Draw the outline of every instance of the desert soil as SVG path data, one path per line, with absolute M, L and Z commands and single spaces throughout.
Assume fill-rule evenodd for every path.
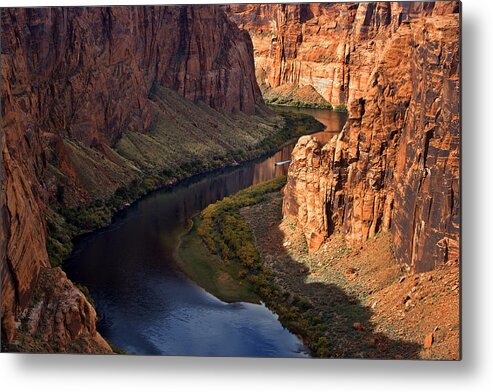
M 342 234 L 333 234 L 316 253 L 309 254 L 304 235 L 290 219 L 281 220 L 282 196 L 277 192 L 266 202 L 242 209 L 242 213 L 251 227 L 257 247 L 265 263 L 272 270 L 278 285 L 306 299 L 319 309 L 320 315 L 328 324 L 327 336 L 331 341 L 332 357 L 408 359 L 412 358 L 458 360 L 460 356 L 459 289 L 459 264 L 444 265 L 430 272 L 411 275 L 398 265 L 393 254 L 390 234 L 380 234 L 365 243 L 361 249 L 352 249 L 346 245 Z

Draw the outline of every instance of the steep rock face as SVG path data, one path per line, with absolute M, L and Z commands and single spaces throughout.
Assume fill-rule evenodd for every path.
M 431 269 L 445 262 L 459 259 L 460 210 L 460 64 L 458 22 L 456 16 L 448 18 L 436 18 L 418 30 L 415 37 L 415 42 L 420 42 L 412 59 L 411 68 L 412 97 L 400 138 L 394 176 L 394 207 L 392 230 L 396 255 L 400 260 L 404 260 L 414 269 L 418 271 Z M 434 33 L 439 38 L 434 39 Z
M 5 82 L 12 90 L 8 95 L 3 88 L 2 98 L 7 110 L 11 100 L 15 100 L 34 132 L 38 132 L 45 146 L 51 177 L 45 181 L 52 196 L 57 193 L 57 185 L 64 181 L 64 188 L 71 193 L 66 198 L 76 200 L 90 200 L 84 177 L 77 168 L 77 160 L 91 161 L 95 158 L 87 153 L 79 154 L 73 149 L 89 148 L 101 154 L 117 168 L 123 164 L 108 151 L 125 131 L 144 132 L 152 122 L 152 107 L 148 98 L 157 86 L 169 87 L 191 101 L 202 101 L 218 110 L 226 112 L 240 111 L 250 114 L 254 113 L 256 105 L 263 102 L 254 75 L 251 38 L 232 24 L 218 7 L 199 7 L 82 7 L 23 9 L 2 9 L 2 46 L 4 66 L 8 69 Z M 105 179 L 106 188 L 125 181 L 132 173 L 120 169 L 113 178 Z
M 201 100 L 215 108 L 227 111 L 239 110 L 249 113 L 255 112 L 255 104 L 261 102 L 257 86 L 252 81 L 252 45 L 246 34 L 231 24 L 217 7 L 74 7 L 70 8 L 7 9 L 2 14 L 2 49 L 6 56 L 6 65 L 14 70 L 9 81 L 25 112 L 33 116 L 47 130 L 57 129 L 60 134 L 71 136 L 88 144 L 95 140 L 114 141 L 124 129 L 143 131 L 151 120 L 147 97 L 153 84 L 172 88 L 188 99 Z
M 1 247 L 0 251 L 1 261 L 2 293 L 2 337 L 11 340 L 14 333 L 14 315 L 28 305 L 41 268 L 48 266 L 47 255 L 45 244 L 45 225 L 42 216 L 42 201 L 44 194 L 40 182 L 40 178 L 45 168 L 44 154 L 40 134 L 33 129 L 29 116 L 23 113 L 21 103 L 14 98 L 15 94 L 8 80 L 12 77 L 15 70 L 4 65 L 6 57 L 2 52 L 2 115 L 1 124 L 2 128 L 1 205 Z
M 401 25 L 394 33 L 379 55 L 361 97 L 349 101 L 349 119 L 340 135 L 325 145 L 308 136 L 300 139 L 294 151 L 284 195 L 283 214 L 295 216 L 304 231 L 311 250 L 316 250 L 336 228 L 342 229 L 348 241 L 356 246 L 380 231 L 391 230 L 397 259 L 414 271 L 425 271 L 445 262 L 458 259 L 459 245 L 459 154 L 460 144 L 459 99 L 459 22 L 458 13 L 420 18 Z
M 51 269 L 42 269 L 35 294 L 36 298 L 34 305 L 23 312 L 20 317 L 27 320 L 18 335 L 21 337 L 18 350 L 23 351 L 64 352 L 78 352 L 102 354 L 112 353 L 112 350 L 106 341 L 96 332 L 96 312 L 92 306 L 78 288 L 76 288 L 59 267 Z
M 254 44 L 257 79 L 267 99 L 287 98 L 314 103 L 320 103 L 320 98 L 333 105 L 340 105 L 362 97 L 374 66 L 388 41 L 402 24 L 422 17 L 447 14 L 458 10 L 458 2 L 364 2 L 360 3 L 263 4 L 238 4 L 225 6 L 226 11 L 232 20 L 250 33 Z M 302 89 L 310 85 L 320 95 L 307 94 Z
M 81 336 L 94 342 L 89 351 L 110 351 L 95 329 L 95 313 L 90 305 L 61 273 L 49 268 L 46 249 L 46 205 L 57 200 L 61 183 L 73 202 L 83 203 L 90 198 L 83 176 L 76 163 L 82 159 L 92 162 L 97 173 L 98 165 L 112 165 L 116 168 L 110 179 L 103 176 L 100 185 L 112 190 L 128 181 L 131 173 L 121 168 L 121 157 L 115 157 L 110 148 L 125 131 L 145 133 L 153 118 L 149 95 L 159 86 L 173 89 L 188 99 L 203 102 L 224 113 L 239 111 L 251 114 L 262 100 L 254 75 L 253 48 L 248 34 L 239 30 L 218 7 L 95 7 L 2 9 L 2 84 L 2 165 L 0 245 L 2 285 L 2 335 L 8 343 L 13 339 L 17 322 L 28 306 L 40 306 L 39 325 L 48 325 L 55 316 L 55 330 L 44 329 L 43 336 L 62 351 Z M 32 303 L 32 294 L 40 284 L 38 277 L 43 270 L 52 277 L 52 286 L 59 284 L 61 288 L 42 305 Z M 64 308 L 60 317 L 52 312 L 57 303 Z

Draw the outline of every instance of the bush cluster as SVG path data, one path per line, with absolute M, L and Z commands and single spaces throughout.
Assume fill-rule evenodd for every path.
M 149 174 L 140 179 L 134 179 L 124 186 L 119 187 L 109 198 L 99 199 L 90 204 L 73 207 L 67 207 L 62 205 L 54 206 L 48 219 L 48 234 L 46 244 L 50 261 L 53 266 L 60 266 L 70 255 L 73 246 L 72 241 L 75 237 L 101 228 L 110 224 L 114 215 L 128 205 L 151 191 L 194 175 L 241 162 L 257 158 L 274 151 L 284 143 L 305 134 L 309 130 L 322 129 L 322 125 L 312 117 L 299 113 L 281 113 L 284 119 L 284 126 L 280 127 L 278 131 L 247 149 L 230 151 L 225 155 L 213 155 L 210 160 L 204 160 L 197 158 L 184 162 L 177 166 L 165 168 L 161 172 Z
M 330 103 L 322 103 L 302 101 L 294 98 L 288 97 L 279 96 L 275 96 L 270 98 L 263 98 L 267 104 L 289 106 L 307 108 L 315 108 L 331 110 L 334 108 Z
M 328 356 L 330 346 L 325 334 L 327 327 L 318 316 L 312 305 L 305 300 L 282 289 L 275 284 L 272 274 L 264 264 L 254 244 L 252 234 L 246 221 L 240 212 L 241 208 L 253 205 L 264 201 L 270 193 L 280 190 L 285 185 L 286 177 L 280 177 L 273 180 L 248 188 L 207 207 L 201 214 L 201 223 L 198 229 L 198 233 L 210 251 L 220 256 L 224 263 L 235 263 L 242 266 L 236 278 L 242 280 L 251 287 L 254 292 L 259 295 L 269 308 L 278 314 L 280 321 L 292 332 L 302 337 L 314 356 L 324 357 Z
M 346 112 L 348 111 L 346 105 L 342 104 L 340 105 L 338 105 L 334 107 L 334 110 L 337 111 L 342 112 Z

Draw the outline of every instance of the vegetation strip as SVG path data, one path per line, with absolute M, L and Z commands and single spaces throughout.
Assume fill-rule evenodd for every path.
M 264 264 L 255 246 L 251 231 L 245 219 L 240 213 L 240 209 L 260 203 L 271 197 L 272 193 L 280 190 L 286 184 L 286 177 L 279 177 L 269 181 L 250 187 L 207 207 L 200 215 L 200 220 L 196 220 L 198 233 L 208 250 L 222 260 L 223 265 L 217 273 L 226 271 L 260 297 L 267 307 L 277 314 L 282 324 L 292 332 L 301 337 L 314 357 L 327 357 L 329 353 L 329 341 L 326 336 L 327 326 L 318 315 L 318 313 L 310 303 L 276 285 L 272 273 Z M 217 263 L 210 266 L 215 269 Z
M 185 234 L 181 238 L 177 251 L 177 260 L 180 267 L 189 277 L 208 292 L 220 299 L 226 302 L 244 302 L 259 303 L 259 297 L 253 291 L 250 285 L 246 282 L 242 282 L 237 278 L 243 267 L 237 263 L 224 263 L 218 255 L 211 253 L 205 245 L 197 230 L 202 224 L 202 218 L 198 215 L 193 218 L 193 223 L 191 229 Z
M 272 99 L 265 99 L 266 104 L 272 107 L 287 107 L 304 108 L 323 109 L 330 110 L 347 113 L 348 111 L 347 106 L 343 104 L 338 105 L 334 106 L 329 103 L 322 103 L 310 102 L 295 100 L 285 99 L 276 97 Z
M 176 183 L 181 180 L 228 166 L 259 158 L 275 151 L 282 145 L 307 133 L 307 130 L 317 131 L 323 128 L 323 125 L 312 117 L 304 114 L 286 113 L 281 113 L 284 119 L 284 126 L 274 133 L 258 142 L 250 149 L 229 151 L 226 155 L 215 157 L 211 160 L 202 160 L 198 158 L 185 161 L 179 167 L 162 169 L 159 173 L 148 173 L 141 178 L 130 181 L 128 185 L 120 187 L 108 198 L 97 200 L 89 204 L 74 207 L 52 206 L 47 210 L 47 247 L 50 263 L 54 266 L 60 266 L 69 257 L 72 250 L 74 238 L 109 225 L 113 217 L 116 213 L 150 192 Z

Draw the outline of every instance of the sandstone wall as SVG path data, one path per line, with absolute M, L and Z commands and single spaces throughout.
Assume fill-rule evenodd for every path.
M 377 54 L 367 81 L 358 87 L 360 98 L 349 99 L 349 119 L 342 132 L 325 145 L 310 136 L 300 139 L 294 151 L 284 195 L 284 214 L 295 216 L 305 232 L 311 251 L 316 250 L 333 231 L 340 228 L 352 246 L 357 246 L 378 232 L 392 230 L 397 260 L 414 271 L 424 271 L 459 257 L 459 176 L 460 151 L 459 90 L 459 14 L 425 15 L 400 24 Z
M 38 319 L 47 325 L 54 316 L 57 329 L 44 328 L 43 339 L 54 344 L 62 351 L 81 336 L 94 341 L 101 352 L 110 350 L 95 331 L 95 311 L 66 278 L 50 268 L 47 258 L 45 216 L 48 196 L 54 198 L 59 178 L 67 178 L 67 189 L 84 188 L 72 163 L 77 150 L 70 146 L 85 146 L 101 151 L 102 159 L 113 159 L 107 149 L 126 131 L 145 132 L 153 119 L 148 97 L 156 85 L 171 88 L 190 100 L 201 101 L 222 112 L 241 111 L 250 114 L 263 102 L 254 76 L 253 47 L 248 34 L 238 29 L 217 6 L 184 7 L 89 7 L 2 9 L 1 44 L 2 155 L 1 214 L 2 336 L 9 342 L 14 336 L 15 324 L 29 305 L 35 290 L 40 289 L 43 296 L 48 286 L 39 287 L 39 277 L 42 272 L 54 277 L 50 287 L 61 286 L 60 290 L 40 305 Z M 63 307 L 59 315 L 52 309 Z
M 15 71 L 8 74 L 13 96 L 20 104 L 24 112 L 34 117 L 36 122 L 49 131 L 55 129 L 60 133 L 89 143 L 100 139 L 113 141 L 126 129 L 143 131 L 152 119 L 147 98 L 153 83 L 172 88 L 191 100 L 201 100 L 215 108 L 227 111 L 238 110 L 253 114 L 256 104 L 262 101 L 257 87 L 253 80 L 252 45 L 247 35 L 227 20 L 224 14 L 217 7 L 68 7 L 66 8 L 6 9 L 2 11 L 2 44 L 5 66 Z
M 402 24 L 427 16 L 447 14 L 458 11 L 459 6 L 457 2 L 384 2 L 283 4 L 235 4 L 224 7 L 232 20 L 250 33 L 254 44 L 257 80 L 267 98 L 278 97 L 292 97 L 300 101 L 320 103 L 320 98 L 334 105 L 346 104 L 362 96 L 375 65 L 388 42 Z

